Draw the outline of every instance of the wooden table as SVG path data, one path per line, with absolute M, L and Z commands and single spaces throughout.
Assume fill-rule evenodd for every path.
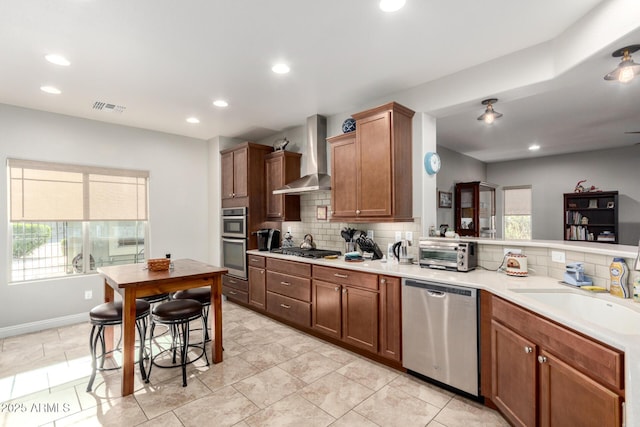
M 221 276 L 226 273 L 227 269 L 213 266 L 197 261 L 189 259 L 174 260 L 174 269 L 165 271 L 150 271 L 146 268 L 146 264 L 133 264 L 102 267 L 97 270 L 104 278 L 104 302 L 110 302 L 114 301 L 114 290 L 121 294 L 123 302 L 122 347 L 123 354 L 122 373 L 122 396 L 133 394 L 134 384 L 135 323 L 136 313 L 135 302 L 137 298 L 205 286 L 211 286 L 211 318 L 213 335 L 212 346 L 213 363 L 218 363 L 223 361 L 222 345 Z M 108 328 L 105 332 L 105 340 L 108 346 L 113 346 L 113 328 Z

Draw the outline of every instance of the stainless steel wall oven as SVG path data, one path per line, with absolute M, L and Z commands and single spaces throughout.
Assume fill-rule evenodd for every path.
M 228 269 L 228 274 L 243 279 L 247 279 L 247 258 L 246 254 L 248 234 L 247 229 L 247 211 L 245 206 L 238 208 L 222 208 L 221 232 L 222 238 L 221 244 L 222 266 Z

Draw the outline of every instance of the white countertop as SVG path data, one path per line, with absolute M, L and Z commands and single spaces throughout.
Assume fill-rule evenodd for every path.
M 598 312 L 593 312 L 593 321 L 588 322 L 576 319 L 558 309 L 535 300 L 513 290 L 535 289 L 568 290 L 588 294 L 593 297 L 613 303 L 640 313 L 640 303 L 621 299 L 606 293 L 597 294 L 560 284 L 557 279 L 544 276 L 515 277 L 493 271 L 478 269 L 467 273 L 436 270 L 421 267 L 417 265 L 400 265 L 396 262 L 387 262 L 367 260 L 363 262 L 345 262 L 342 256 L 337 259 L 312 259 L 252 250 L 248 254 L 264 256 L 319 265 L 428 281 L 435 281 L 486 290 L 494 294 L 611 346 L 625 352 L 625 377 L 626 419 L 627 425 L 640 425 L 640 399 L 633 396 L 640 395 L 640 322 L 637 326 L 637 333 L 631 335 L 616 332 L 615 328 L 598 322 Z M 637 250 L 634 246 L 615 251 L 620 256 L 636 257 Z M 572 244 L 554 242 L 561 249 L 569 249 Z M 518 244 L 513 242 L 490 240 L 496 244 Z M 602 244 L 592 243 L 597 246 L 597 253 L 603 254 Z M 549 243 L 537 242 L 539 246 L 550 247 Z M 586 250 L 583 241 L 579 250 Z M 635 400 L 639 403 L 631 404 Z M 480 243 L 489 243 L 484 240 Z

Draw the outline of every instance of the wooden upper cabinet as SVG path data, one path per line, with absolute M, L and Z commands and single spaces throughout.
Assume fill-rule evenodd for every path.
M 266 216 L 269 220 L 292 221 L 300 221 L 300 195 L 293 195 L 273 194 L 273 190 L 277 189 L 294 180 L 300 177 L 300 172 L 301 154 L 291 152 L 279 151 L 266 155 L 265 160 L 266 184 Z
M 347 219 L 354 222 L 369 222 L 412 221 L 412 123 L 413 111 L 394 102 L 352 115 L 356 122 L 355 140 L 350 148 L 351 134 L 342 135 L 327 139 L 332 144 L 332 217 L 341 221 Z
M 249 142 L 245 142 L 235 147 L 221 151 L 221 191 L 222 207 L 254 207 L 256 219 L 259 215 L 261 222 L 264 216 L 264 196 L 265 192 L 264 159 L 265 155 L 271 152 L 272 148 L 267 146 Z

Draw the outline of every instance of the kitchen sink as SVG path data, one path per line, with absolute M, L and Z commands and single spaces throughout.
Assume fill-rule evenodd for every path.
M 604 327 L 618 333 L 629 335 L 640 335 L 640 312 L 608 300 L 584 293 L 585 291 L 575 291 L 560 289 L 510 289 L 511 291 L 519 294 L 525 298 L 532 299 L 575 318 Z

